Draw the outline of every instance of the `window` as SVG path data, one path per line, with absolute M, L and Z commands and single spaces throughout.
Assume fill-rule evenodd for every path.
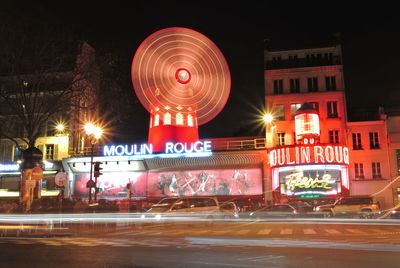
M 329 133 L 329 142 L 332 144 L 338 144 L 339 142 L 339 131 L 337 130 L 330 130 Z
M 188 125 L 189 127 L 193 127 L 194 123 L 193 122 L 193 116 L 192 115 L 188 115 L 187 119 L 188 121 Z
M 281 146 L 285 145 L 285 133 L 277 133 L 278 137 L 278 145 Z
M 177 113 L 176 116 L 176 125 L 184 125 L 184 121 L 183 114 L 181 113 Z
M 317 77 L 312 77 L 307 79 L 308 85 L 308 91 L 311 92 L 317 92 L 318 90 L 318 81 Z
M 298 62 L 298 56 L 296 55 L 289 55 L 289 65 L 292 66 L 297 66 Z
M 381 178 L 381 171 L 380 162 L 372 162 L 372 170 L 373 178 Z
M 55 158 L 55 153 L 54 148 L 55 150 L 55 145 L 53 144 L 47 144 L 45 145 L 45 149 L 46 151 L 45 156 L 47 160 L 54 160 Z
M 327 76 L 329 77 L 325 77 L 326 85 L 326 90 L 329 91 L 335 91 L 336 89 L 336 77 L 334 76 Z
M 355 172 L 355 178 L 358 179 L 363 179 L 364 177 L 364 170 L 363 163 L 356 163 L 354 164 Z
M 397 168 L 398 170 L 398 175 L 400 175 L 400 151 L 398 148 L 396 151 Z
M 29 147 L 25 144 L 21 144 L 23 145 L 15 146 L 14 151 L 14 159 L 13 161 L 23 160 L 22 159 L 22 154 L 24 150 L 28 148 Z M 12 146 L 11 144 L 10 147 Z
M 277 67 L 281 66 L 281 57 L 279 56 L 274 57 L 272 58 L 272 62 L 275 67 Z
M 370 149 L 378 149 L 380 148 L 379 143 L 378 132 L 369 132 L 370 145 Z
M 173 207 L 171 209 L 172 211 L 182 209 L 186 209 L 188 208 L 187 201 L 188 200 L 183 199 L 178 201 L 173 205 Z
M 159 114 L 155 114 L 154 119 L 154 126 L 159 126 L 159 121 L 160 117 Z
M 314 109 L 319 113 L 319 103 L 317 102 L 309 102 L 309 103 L 313 108 Z
M 165 113 L 164 116 L 164 125 L 171 125 L 171 114 L 169 113 Z
M 290 79 L 290 93 L 299 93 L 300 91 L 300 80 L 298 79 Z
M 296 104 L 291 104 L 291 115 L 293 119 L 294 117 L 294 116 L 297 111 L 301 106 L 301 104 L 299 103 L 294 103 Z
M 361 133 L 352 133 L 353 149 L 354 150 L 360 150 L 364 149 L 362 147 L 361 137 Z
M 191 208 L 198 207 L 213 207 L 217 206 L 216 201 L 215 203 L 214 199 L 208 198 L 190 198 L 188 199 L 189 203 L 189 207 Z
M 285 116 L 284 105 L 274 105 L 274 116 L 275 120 L 279 121 L 283 121 L 285 120 Z
M 273 82 L 274 90 L 274 94 L 282 94 L 283 92 L 283 80 L 274 80 Z
M 337 102 L 335 101 L 329 101 L 331 102 L 327 102 L 327 114 L 328 118 L 336 118 L 338 117 Z

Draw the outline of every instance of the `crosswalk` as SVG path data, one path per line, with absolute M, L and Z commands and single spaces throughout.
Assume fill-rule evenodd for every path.
M 182 229 L 152 230 L 148 230 L 144 229 L 140 231 L 135 231 L 127 234 L 132 236 L 141 235 L 151 235 L 156 236 L 160 235 L 179 236 L 191 235 L 192 236 L 203 236 L 207 235 L 220 236 L 232 235 L 237 236 L 278 236 L 287 236 L 289 237 L 294 235 L 313 236 L 366 236 L 389 235 L 400 235 L 400 230 L 384 228 L 380 229 L 374 228 L 367 229 L 367 228 L 362 229 L 352 228 L 333 228 L 329 227 L 325 228 L 291 228 L 287 227 L 277 228 L 272 228 L 254 229 L 250 227 L 246 228 L 218 229 Z

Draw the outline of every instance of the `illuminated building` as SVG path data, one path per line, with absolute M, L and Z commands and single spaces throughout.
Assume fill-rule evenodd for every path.
M 349 122 L 346 109 L 346 101 L 341 48 L 340 45 L 308 49 L 265 50 L 265 95 L 266 110 L 274 115 L 274 128 L 267 129 L 271 141 L 268 149 L 270 169 L 266 171 L 270 177 L 273 195 L 266 198 L 278 202 L 295 199 L 304 200 L 309 197 L 317 200 L 323 198 L 335 198 L 339 196 L 368 195 L 375 195 L 383 207 L 391 207 L 396 200 L 392 193 L 395 186 L 390 184 L 393 178 L 397 176 L 395 171 L 390 172 L 391 163 L 395 163 L 394 153 L 389 151 L 386 115 L 382 114 L 378 120 Z M 308 118 L 300 111 L 304 108 L 309 111 Z M 299 121 L 307 123 L 302 130 L 298 125 Z M 307 138 L 306 144 L 303 138 Z M 313 144 L 309 143 L 312 138 Z

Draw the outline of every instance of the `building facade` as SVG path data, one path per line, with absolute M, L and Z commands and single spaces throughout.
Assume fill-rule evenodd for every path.
M 342 196 L 368 195 L 375 196 L 383 207 L 390 207 L 397 202 L 397 197 L 393 194 L 396 183 L 391 183 L 397 175 L 393 167 L 396 158 L 390 150 L 391 144 L 387 135 L 397 136 L 394 122 L 382 113 L 379 120 L 352 122 L 348 121 L 341 48 L 339 44 L 334 46 L 306 49 L 280 50 L 265 50 L 265 96 L 266 112 L 272 114 L 273 121 L 267 123 L 266 133 L 269 155 L 289 146 L 301 156 L 304 143 L 303 137 L 298 138 L 295 116 L 301 106 L 306 103 L 310 105 L 319 117 L 318 123 L 310 122 L 312 126 L 318 124 L 319 130 L 313 145 L 308 144 L 310 150 L 319 155 L 310 161 L 306 161 L 305 165 L 291 164 L 281 159 L 282 165 L 270 162 L 268 173 L 272 181 L 272 190 L 274 194 L 271 198 L 276 202 L 288 199 L 297 199 L 312 198 L 317 201 L 326 198 L 335 198 Z M 331 185 L 324 187 L 326 180 L 322 180 L 323 175 L 328 173 L 331 177 Z M 347 154 L 341 156 L 336 153 L 345 148 Z M 294 190 L 288 195 L 287 189 L 288 185 Z M 341 161 L 341 157 L 348 157 L 348 161 Z M 281 172 L 276 169 L 281 169 L 286 172 Z M 302 175 L 292 175 L 301 172 Z M 319 154 L 320 150 L 325 152 Z

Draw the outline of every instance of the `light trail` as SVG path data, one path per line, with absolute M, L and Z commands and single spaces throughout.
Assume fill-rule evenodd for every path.
M 30 225 L 34 224 L 49 225 L 53 226 L 57 224 L 71 224 L 90 223 L 94 224 L 107 223 L 125 224 L 134 223 L 153 224 L 172 223 L 221 222 L 244 223 L 271 224 L 280 224 L 284 223 L 297 224 L 340 224 L 385 225 L 400 225 L 400 220 L 394 219 L 361 219 L 339 218 L 265 218 L 261 220 L 248 219 L 244 218 L 226 218 L 229 214 L 224 213 L 206 214 L 198 214 L 194 215 L 189 213 L 157 213 L 152 214 L 146 213 L 103 213 L 89 214 L 78 213 L 74 214 L 4 214 L 0 215 L 0 224 L 4 226 L 10 224 Z

